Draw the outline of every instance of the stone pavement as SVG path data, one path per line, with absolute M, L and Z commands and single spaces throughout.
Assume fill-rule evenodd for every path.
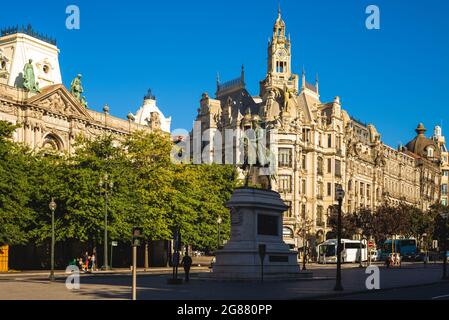
M 271 282 L 224 282 L 196 280 L 194 276 L 190 283 L 177 286 L 167 285 L 166 280 L 170 277 L 170 273 L 140 273 L 137 280 L 138 290 L 137 299 L 160 300 L 248 300 L 256 299 L 267 300 L 309 299 L 335 296 L 334 288 L 335 265 L 331 266 L 309 266 L 314 272 L 314 276 L 322 278 L 331 278 L 326 280 L 311 280 Z M 121 274 L 99 274 L 82 276 L 80 280 L 81 286 L 80 290 L 70 291 L 65 286 L 65 281 L 63 277 L 59 277 L 55 283 L 50 283 L 44 276 L 12 277 L 0 277 L 0 299 L 16 300 L 20 299 L 55 300 L 85 300 L 108 299 L 130 299 L 131 274 L 123 273 Z M 380 268 L 380 277 L 381 289 L 409 286 L 414 286 L 439 282 L 441 277 L 441 265 L 429 265 L 425 268 L 420 264 L 409 264 L 400 269 L 390 269 Z M 365 283 L 366 278 L 365 269 L 345 265 L 342 272 L 344 292 L 336 294 L 344 296 L 349 293 L 362 292 L 366 290 Z
M 50 274 L 50 270 L 33 270 L 29 271 L 12 271 L 5 273 L 0 273 L 0 279 L 9 278 L 34 277 L 44 277 Z M 122 275 L 131 274 L 132 270 L 131 268 L 115 268 L 112 270 L 104 271 L 100 270 L 92 272 L 81 273 L 81 276 L 104 275 Z M 172 272 L 172 268 L 164 267 L 158 267 L 156 268 L 150 268 L 145 271 L 144 268 L 137 268 L 137 272 L 143 274 L 164 274 Z M 191 271 L 202 272 L 207 272 L 211 269 L 208 267 L 200 267 L 194 266 Z M 55 270 L 55 276 L 60 277 L 66 277 L 65 270 Z

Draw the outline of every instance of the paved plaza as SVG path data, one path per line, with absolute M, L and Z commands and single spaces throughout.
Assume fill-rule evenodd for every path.
M 200 280 L 195 276 L 200 272 L 209 272 L 204 268 L 195 270 L 190 283 L 176 286 L 166 284 L 171 274 L 169 269 L 154 270 L 148 273 L 139 272 L 137 280 L 138 289 L 137 298 L 141 300 L 235 300 L 252 299 L 269 300 L 341 298 L 346 299 L 357 296 L 361 299 L 367 299 L 379 297 L 382 292 L 388 292 L 389 298 L 394 299 L 394 291 L 384 289 L 400 288 L 410 286 L 402 292 L 420 291 L 411 287 L 439 283 L 441 278 L 441 264 L 424 266 L 418 263 L 405 265 L 400 269 L 386 269 L 380 266 L 380 285 L 382 290 L 376 293 L 360 294 L 366 290 L 365 283 L 367 276 L 364 268 L 359 268 L 354 265 L 345 265 L 342 271 L 344 292 L 336 294 L 333 290 L 335 283 L 335 265 L 320 266 L 316 265 L 311 265 L 308 270 L 313 270 L 315 279 L 309 280 L 276 282 L 272 281 L 258 282 L 238 282 L 208 281 Z M 46 273 L 37 273 L 0 275 L 0 299 L 13 300 L 29 299 L 34 300 L 87 300 L 110 299 L 131 299 L 131 278 L 129 270 L 123 270 L 114 274 L 99 273 L 92 275 L 82 275 L 80 279 L 80 289 L 71 291 L 66 288 L 64 275 L 58 273 L 56 283 L 51 283 L 46 279 Z M 449 293 L 448 285 L 437 289 L 439 297 Z

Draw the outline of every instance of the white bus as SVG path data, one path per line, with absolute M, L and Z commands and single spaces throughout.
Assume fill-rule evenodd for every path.
M 342 247 L 342 254 L 341 259 L 342 263 L 351 263 L 360 262 L 360 258 L 361 256 L 363 261 L 367 261 L 366 241 L 355 240 L 341 239 Z M 318 263 L 337 263 L 337 239 L 331 239 L 322 243 L 317 246 L 318 258 Z

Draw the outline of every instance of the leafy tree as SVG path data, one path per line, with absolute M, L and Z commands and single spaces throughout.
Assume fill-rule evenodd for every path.
M 11 141 L 12 136 L 17 127 L 5 121 L 0 121 L 0 244 L 8 244 L 10 245 L 26 243 L 28 239 L 28 233 L 30 222 L 34 220 L 34 212 L 29 208 L 30 198 L 30 179 L 27 173 L 27 169 L 32 161 L 30 154 L 30 150 L 23 146 L 15 144 Z
M 342 220 L 342 238 L 352 238 L 352 237 L 356 232 L 355 216 L 351 213 L 346 213 L 346 215 L 343 211 L 341 216 Z M 338 226 L 338 206 L 335 205 L 331 211 L 329 218 L 329 226 L 332 230 L 332 234 L 336 236 L 337 238 Z

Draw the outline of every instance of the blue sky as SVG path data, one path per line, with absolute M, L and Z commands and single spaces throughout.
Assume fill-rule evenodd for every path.
M 3 2 L 0 14 L 0 27 L 31 23 L 36 30 L 56 38 L 61 51 L 60 61 L 64 83 L 68 86 L 76 73 L 82 73 L 85 92 L 91 108 L 100 111 L 105 103 L 109 104 L 113 115 L 124 117 L 129 111 L 136 112 L 148 87 L 152 88 L 164 113 L 173 117 L 172 129 L 179 128 L 191 129 L 203 91 L 214 96 L 216 72 L 220 72 L 223 81 L 239 76 L 241 64 L 245 64 L 247 89 L 254 95 L 258 95 L 258 83 L 266 74 L 267 41 L 277 14 L 278 1 L 210 0 L 180 1 L 83 1 L 27 1 Z M 293 67 L 298 74 L 304 65 L 310 83 L 319 74 L 321 99 L 327 101 L 339 94 L 344 108 L 354 117 L 376 125 L 385 142 L 395 147 L 413 138 L 416 125 L 422 121 L 431 133 L 434 125 L 443 123 L 443 129 L 449 137 L 449 117 L 447 97 L 449 68 L 448 20 L 449 0 L 410 1 L 402 0 L 319 0 L 281 0 L 282 13 L 292 40 Z M 365 8 L 371 4 L 378 5 L 381 11 L 381 31 L 365 29 Z M 69 30 L 65 29 L 66 7 L 70 4 L 77 4 L 81 12 L 81 30 Z

